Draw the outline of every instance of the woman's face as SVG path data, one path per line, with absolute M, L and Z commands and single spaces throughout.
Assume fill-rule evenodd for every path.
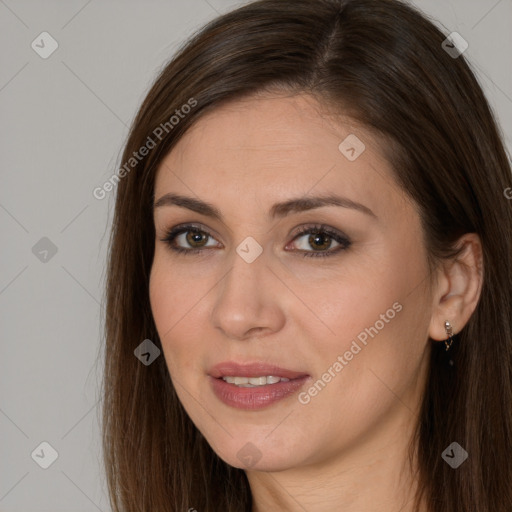
M 414 206 L 392 180 L 392 171 L 370 134 L 354 124 L 321 114 L 317 103 L 307 94 L 290 97 L 267 95 L 230 103 L 205 115 L 185 135 L 160 165 L 155 184 L 155 254 L 150 279 L 151 307 L 173 384 L 188 415 L 220 457 L 233 466 L 256 470 L 275 471 L 318 463 L 348 455 L 357 448 L 373 452 L 403 436 L 403 429 L 411 423 L 422 396 L 428 357 L 428 336 L 432 302 L 427 285 L 429 276 L 419 216 Z M 162 241 L 175 226 L 181 229 L 171 241 Z M 274 376 L 290 380 L 265 379 L 250 382 L 242 379 Z M 231 384 L 220 377 L 242 377 Z M 337 201 L 320 202 L 329 196 Z

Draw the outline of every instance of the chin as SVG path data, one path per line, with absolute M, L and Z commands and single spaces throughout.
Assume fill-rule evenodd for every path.
M 296 448 L 298 443 L 289 438 L 289 446 L 280 439 L 279 446 L 275 446 L 275 440 L 271 442 L 262 435 L 261 439 L 254 437 L 251 441 L 251 436 L 238 436 L 223 442 L 222 445 L 218 444 L 209 443 L 212 448 L 221 459 L 231 466 L 248 471 L 255 471 L 276 472 L 286 470 L 298 466 L 303 458 Z

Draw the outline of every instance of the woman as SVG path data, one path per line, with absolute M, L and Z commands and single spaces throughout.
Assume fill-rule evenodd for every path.
M 512 206 L 505 192 L 512 182 L 510 166 L 491 110 L 462 53 L 461 38 L 448 38 L 412 7 L 394 0 L 259 0 L 214 20 L 185 45 L 161 73 L 140 108 L 127 142 L 120 171 L 108 267 L 104 420 L 104 453 L 113 511 L 301 511 L 504 512 L 512 510 L 512 303 Z

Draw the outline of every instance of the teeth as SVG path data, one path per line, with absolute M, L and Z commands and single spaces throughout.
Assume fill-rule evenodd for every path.
M 253 387 L 265 385 L 270 384 L 274 384 L 280 382 L 288 382 L 290 379 L 273 376 L 250 377 L 252 378 L 244 377 L 227 376 L 222 378 L 225 382 L 236 385 L 242 387 Z

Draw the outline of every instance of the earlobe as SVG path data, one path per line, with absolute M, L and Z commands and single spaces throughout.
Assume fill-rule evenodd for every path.
M 456 246 L 464 247 L 458 257 L 445 263 L 440 271 L 442 275 L 438 282 L 437 289 L 433 295 L 432 314 L 429 332 L 431 338 L 438 341 L 447 340 L 448 336 L 445 327 L 446 320 L 450 323 L 454 335 L 458 334 L 464 327 L 475 310 L 479 300 L 483 282 L 483 261 L 481 241 L 477 233 L 467 233 L 460 238 Z

